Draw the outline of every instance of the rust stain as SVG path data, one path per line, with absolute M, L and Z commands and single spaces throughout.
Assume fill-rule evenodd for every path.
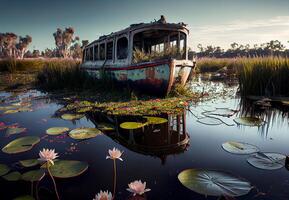
M 145 70 L 146 78 L 150 79 L 154 79 L 155 77 L 155 68 L 148 68 L 146 69 Z

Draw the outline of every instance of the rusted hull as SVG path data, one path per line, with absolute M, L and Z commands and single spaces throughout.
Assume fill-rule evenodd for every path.
M 100 68 L 87 66 L 86 64 L 83 68 L 92 76 L 98 79 L 102 79 L 104 75 L 117 82 L 117 84 L 122 85 L 128 86 L 134 89 L 144 93 L 152 94 L 160 96 L 163 96 L 169 93 L 175 83 L 185 84 L 192 68 L 189 66 L 178 66 L 172 61 L 167 60 L 165 61 L 158 62 L 142 63 L 137 65 L 125 67 L 115 67 L 107 66 Z

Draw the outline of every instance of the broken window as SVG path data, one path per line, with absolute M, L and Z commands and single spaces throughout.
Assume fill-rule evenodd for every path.
M 123 38 L 119 38 L 117 41 L 117 59 L 126 59 L 128 55 L 128 39 L 126 37 L 121 37 Z
M 145 61 L 149 61 L 159 59 L 169 58 L 184 59 L 186 54 L 186 34 L 178 31 L 162 30 L 155 29 L 153 30 L 148 30 L 141 32 L 135 34 L 133 40 L 133 62 Z
M 108 60 L 112 60 L 113 58 L 113 41 L 107 43 L 106 54 L 106 59 Z
M 94 58 L 95 62 L 97 60 L 99 60 L 98 49 L 98 45 L 95 45 L 94 48 Z
M 105 43 L 101 43 L 103 44 L 100 44 L 99 49 L 99 59 L 101 60 L 105 60 Z
M 90 47 L 89 50 L 89 60 L 92 61 L 93 61 L 93 47 Z
M 89 61 L 89 51 L 87 47 L 85 50 L 85 61 Z

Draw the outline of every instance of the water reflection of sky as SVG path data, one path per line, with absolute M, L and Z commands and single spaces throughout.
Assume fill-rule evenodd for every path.
M 246 160 L 248 156 L 233 155 L 223 150 L 221 144 L 227 141 L 239 141 L 257 145 L 263 152 L 276 152 L 285 154 L 289 153 L 288 143 L 289 139 L 288 126 L 288 118 L 284 118 L 278 114 L 265 130 L 259 127 L 231 126 L 223 125 L 212 126 L 198 123 L 196 117 L 188 111 L 186 120 L 187 130 L 190 137 L 190 146 L 184 153 L 168 155 L 164 164 L 158 156 L 145 155 L 135 152 L 123 146 L 111 137 L 104 135 L 82 142 L 77 143 L 69 137 L 57 138 L 50 136 L 45 136 L 45 130 L 53 126 L 66 126 L 70 128 L 96 126 L 89 120 L 84 118 L 74 123 L 53 117 L 55 111 L 62 106 L 46 100 L 38 100 L 33 102 L 33 107 L 37 109 L 33 112 L 25 112 L 1 116 L 1 120 L 8 124 L 18 122 L 20 126 L 29 128 L 26 133 L 21 133 L 21 136 L 28 135 L 39 135 L 43 139 L 37 146 L 30 151 L 14 155 L 8 155 L 0 152 L 0 163 L 12 164 L 22 159 L 37 158 L 39 149 L 46 148 L 56 148 L 62 159 L 86 160 L 89 164 L 89 170 L 79 177 L 66 180 L 57 180 L 62 199 L 91 199 L 100 190 L 112 190 L 112 162 L 105 159 L 108 149 L 114 147 L 124 150 L 123 162 L 118 162 L 118 199 L 125 199 L 130 195 L 126 190 L 128 182 L 138 179 L 144 180 L 152 191 L 147 193 L 147 199 L 169 200 L 174 199 L 205 199 L 205 197 L 197 194 L 183 187 L 177 180 L 178 173 L 187 168 L 199 168 L 214 169 L 231 172 L 248 180 L 257 187 L 260 192 L 269 193 L 265 196 L 256 196 L 257 192 L 254 188 L 250 194 L 237 199 L 289 199 L 288 183 L 289 173 L 285 168 L 272 171 L 268 171 L 257 169 L 248 164 Z M 224 108 L 239 109 L 239 99 L 233 96 L 233 92 L 227 92 L 231 95 L 219 95 L 208 101 L 191 107 L 195 115 L 200 115 L 204 109 Z M 29 193 L 30 185 L 24 182 L 16 183 L 7 183 L 1 179 L 0 184 L 1 191 L 0 199 L 9 199 L 21 194 Z M 1 147 L 19 136 L 15 135 L 7 138 L 2 133 L 0 143 Z M 43 179 L 41 191 L 46 187 L 53 191 L 52 186 L 49 179 Z M 231 118 L 221 118 L 229 124 L 234 124 L 233 118 L 241 114 L 237 114 Z M 220 94 L 224 93 L 224 89 L 220 89 Z M 207 199 L 218 199 L 211 197 Z M 48 194 L 49 199 L 53 198 Z

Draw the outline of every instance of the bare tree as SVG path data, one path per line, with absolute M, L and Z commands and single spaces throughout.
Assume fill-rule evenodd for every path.
M 58 51 L 59 56 L 66 58 L 70 56 L 70 48 L 72 44 L 73 43 L 79 40 L 79 37 L 72 38 L 74 37 L 74 29 L 71 27 L 67 27 L 69 28 L 65 28 L 64 32 L 62 29 L 58 28 L 56 32 L 54 33 L 53 34 L 55 41 L 56 47 Z
M 22 59 L 23 59 L 24 55 L 26 52 L 30 43 L 32 42 L 32 37 L 28 35 L 24 36 L 26 37 L 21 37 L 20 35 L 19 39 L 19 43 L 16 46 L 18 53 L 18 57 Z
M 18 36 L 16 34 L 12 33 L 1 33 L 0 39 L 1 51 L 2 56 L 15 57 L 16 57 L 16 48 L 17 40 Z

